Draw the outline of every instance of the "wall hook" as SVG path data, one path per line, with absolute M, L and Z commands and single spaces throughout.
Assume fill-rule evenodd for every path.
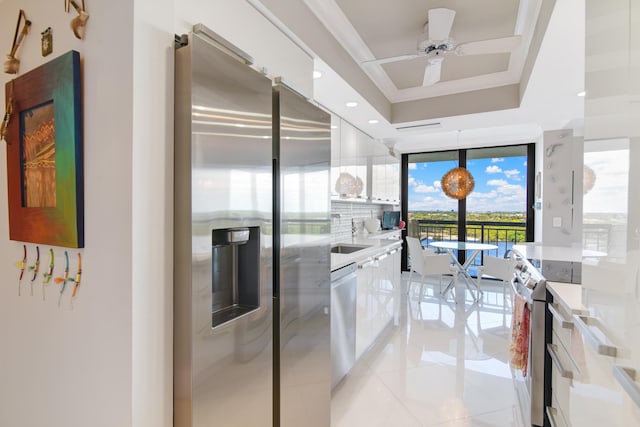
M 34 265 L 28 267 L 29 270 L 33 272 L 32 277 L 30 281 L 30 295 L 33 296 L 33 284 L 37 276 L 39 271 L 40 259 L 40 255 L 39 246 L 36 246 L 36 254 L 37 252 L 36 259 Z
M 7 57 L 8 58 L 4 63 L 4 72 L 8 74 L 17 74 L 19 70 L 20 60 L 15 56 L 24 38 L 28 33 L 32 23 L 26 17 L 24 10 L 20 9 L 11 50 Z M 21 31 L 20 29 L 20 25 L 22 20 L 25 21 Z
M 62 277 L 56 277 L 54 280 L 56 284 L 61 284 L 61 288 L 59 297 L 58 302 L 58 306 L 60 306 L 61 302 L 62 296 L 66 287 L 66 285 L 69 280 L 69 261 L 68 252 L 66 251 L 64 252 L 65 256 L 65 266 L 64 273 Z
M 18 296 L 22 295 L 21 294 L 21 282 L 23 278 L 27 260 L 27 250 L 26 245 L 23 245 L 23 257 L 22 261 L 16 262 L 16 266 L 20 269 L 20 272 L 18 280 Z
M 82 8 L 73 0 L 65 0 L 65 10 L 68 14 L 70 8 L 69 7 L 71 4 L 79 15 L 71 20 L 70 26 L 74 34 L 78 39 L 83 40 L 85 35 L 86 29 L 86 24 L 90 16 L 86 11 L 84 0 L 82 0 Z
M 45 299 L 45 285 L 49 284 L 50 281 L 53 275 L 54 266 L 55 258 L 53 248 L 48 251 L 50 252 L 49 259 L 49 265 L 47 270 L 44 274 L 43 272 L 42 290 L 42 294 L 43 302 Z

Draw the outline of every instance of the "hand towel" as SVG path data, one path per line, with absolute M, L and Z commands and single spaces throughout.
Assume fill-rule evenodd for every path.
M 530 322 L 530 310 L 525 299 L 519 295 L 515 293 L 513 306 L 512 327 L 512 337 L 510 346 L 511 364 L 512 368 L 522 370 L 523 377 L 527 375 L 528 354 L 529 348 Z

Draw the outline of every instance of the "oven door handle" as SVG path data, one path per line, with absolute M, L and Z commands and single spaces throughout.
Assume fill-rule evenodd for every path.
M 532 307 L 532 299 L 530 293 L 526 294 L 524 294 L 520 291 L 518 289 L 517 282 L 518 280 L 515 276 L 510 282 L 513 291 L 525 300 L 527 304 L 527 306 L 531 311 Z

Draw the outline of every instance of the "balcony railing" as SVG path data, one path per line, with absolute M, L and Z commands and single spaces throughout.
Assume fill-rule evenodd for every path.
M 500 222 L 478 221 L 468 221 L 466 224 L 466 241 L 470 242 L 487 243 L 497 245 L 498 249 L 487 251 L 483 251 L 474 261 L 473 265 L 477 266 L 482 265 L 482 259 L 485 254 L 501 257 L 515 244 L 526 241 L 526 223 L 522 222 Z M 449 220 L 416 220 L 410 221 L 409 228 L 409 233 L 419 238 L 425 247 L 434 241 L 454 241 L 459 240 L 457 221 Z

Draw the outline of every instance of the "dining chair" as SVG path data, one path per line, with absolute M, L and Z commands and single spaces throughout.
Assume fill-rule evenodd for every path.
M 407 294 L 409 293 L 412 282 L 412 275 L 414 271 L 421 276 L 420 299 L 422 301 L 426 276 L 440 276 L 440 292 L 442 285 L 442 275 L 452 275 L 455 282 L 457 276 L 455 268 L 450 264 L 450 258 L 448 254 L 438 254 L 432 250 L 423 248 L 418 238 L 406 236 L 406 240 L 410 262 L 409 277 L 407 289 Z
M 513 276 L 515 260 L 511 258 L 505 258 L 490 256 L 483 256 L 483 265 L 478 268 L 478 276 L 477 281 L 479 289 L 482 285 L 482 279 L 486 276 L 500 280 L 504 284 L 508 283 L 512 280 Z

